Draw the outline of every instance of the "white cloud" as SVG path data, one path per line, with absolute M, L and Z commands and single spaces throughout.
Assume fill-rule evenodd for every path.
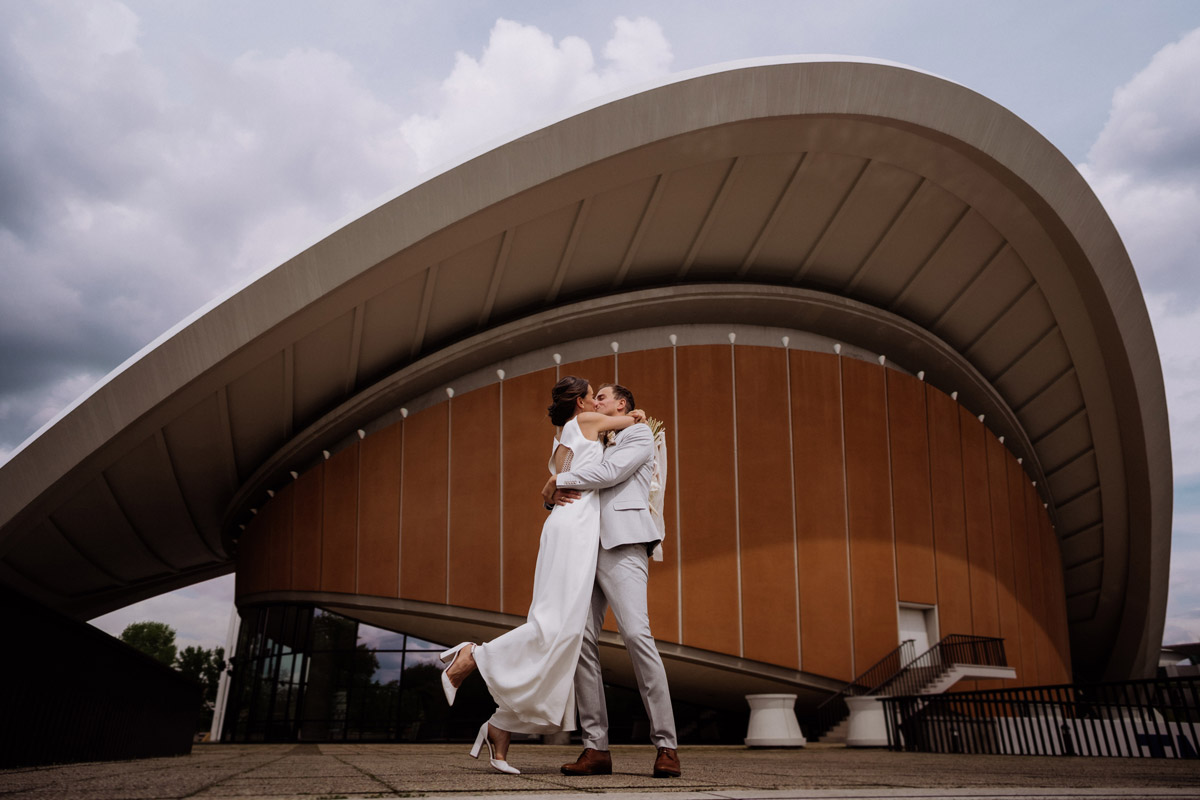
M 1188 502 L 1177 497 L 1177 511 L 1174 521 L 1172 561 L 1170 571 L 1170 592 L 1163 638 L 1164 644 L 1200 642 L 1200 507 L 1188 509 L 1183 508 Z M 1200 483 L 1195 489 L 1200 496 Z
M 138 46 L 138 18 L 121 3 L 100 0 L 43 6 L 0 4 L 0 183 L 0 351 L 0 441 L 7 451 L 73 398 L 64 394 L 72 387 L 87 386 L 210 298 L 292 255 L 336 221 L 415 174 L 415 158 L 400 134 L 401 113 L 367 91 L 352 65 L 337 54 L 298 48 L 273 57 L 253 52 L 223 63 L 200 52 L 183 52 L 190 84 L 167 86 L 165 75 Z
M 632 20 L 620 16 L 615 22 L 613 36 L 603 47 L 604 64 L 598 67 L 590 45 L 580 37 L 568 36 L 555 43 L 553 37 L 535 27 L 500 18 L 491 30 L 489 41 L 479 59 L 459 51 L 452 73 L 442 82 L 435 111 L 411 115 L 402 125 L 403 136 L 417 154 L 421 169 L 428 169 L 522 125 L 550 116 L 628 85 L 667 73 L 672 60 L 671 48 L 657 22 L 643 17 Z
M 1200 482 L 1200 351 L 1196 348 L 1200 337 L 1200 304 L 1187 309 L 1172 295 L 1165 293 L 1147 293 L 1146 298 L 1153 323 L 1163 369 L 1172 442 L 1173 464 L 1176 485 Z
M 1165 643 L 1200 642 L 1200 477 L 1200 351 L 1200 278 L 1197 273 L 1197 255 L 1200 251 L 1200 89 L 1200 32 L 1198 28 L 1160 50 L 1145 68 L 1115 92 L 1109 119 L 1080 169 L 1103 202 L 1123 238 L 1141 282 L 1154 329 L 1163 370 L 1172 442 L 1175 508 L 1173 520 L 1170 589 L 1164 637 Z
M 1198 28 L 1158 52 L 1144 70 L 1115 92 L 1109 119 L 1080 169 L 1096 191 L 1122 235 L 1141 282 L 1156 334 L 1168 399 L 1176 483 L 1200 479 L 1200 359 L 1195 348 L 1200 332 L 1200 280 L 1197 275 L 1197 255 L 1200 251 L 1200 101 L 1200 32 Z
M 1116 222 L 1147 291 L 1171 293 L 1190 306 L 1200 302 L 1200 283 L 1195 276 L 1196 256 L 1200 248 L 1200 119 L 1200 28 L 1158 51 L 1148 66 L 1115 92 L 1109 119 L 1081 169 Z
M 1194 180 L 1200 168 L 1200 144 L 1193 135 L 1200 129 L 1200 83 L 1194 79 L 1200 72 L 1200 29 L 1195 29 L 1157 52 L 1148 66 L 1115 92 L 1108 123 L 1089 153 L 1088 162 L 1103 171 L 1130 170 L 1146 175 L 1159 175 L 1165 180 Z
M 320 48 L 298 47 L 273 54 L 251 51 L 227 61 L 185 46 L 172 54 L 184 64 L 185 84 L 174 81 L 141 47 L 139 17 L 115 0 L 72 0 L 48 6 L 0 4 L 0 192 L 0 353 L 0 446 L 8 451 L 71 399 L 62 396 L 81 376 L 100 377 L 206 301 L 298 252 L 332 224 L 416 176 L 418 162 L 427 167 L 508 129 L 668 70 L 672 54 L 659 26 L 651 20 L 618 18 L 598 66 L 588 42 L 572 35 L 558 41 L 535 27 L 499 20 L 478 59 L 462 53 L 425 115 L 381 101 L 347 57 Z

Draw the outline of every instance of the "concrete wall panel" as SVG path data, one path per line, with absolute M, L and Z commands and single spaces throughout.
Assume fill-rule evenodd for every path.
M 499 538 L 500 452 L 499 385 L 493 384 L 455 398 L 451 402 L 451 486 L 449 560 L 449 604 L 497 611 L 500 606 L 500 561 Z
M 267 539 L 268 585 L 292 588 L 292 565 L 290 556 L 293 546 L 294 527 L 293 514 L 293 504 L 294 487 L 291 483 L 281 488 L 273 499 L 279 502 L 268 502 L 261 511 Z
M 842 370 L 846 483 L 856 672 L 861 672 L 878 661 L 898 645 L 898 620 L 888 438 L 887 406 L 884 373 L 878 366 L 843 357 Z
M 301 591 L 319 591 L 321 587 L 324 481 L 324 463 L 301 474 L 296 478 L 293 499 L 293 549 L 291 554 L 292 588 Z
M 799 667 L 797 572 L 792 498 L 791 449 L 785 433 L 790 409 L 787 393 L 788 354 L 782 348 L 737 347 L 735 362 L 739 515 L 744 644 L 744 657 L 793 668 Z
M 354 593 L 356 589 L 358 538 L 359 459 L 361 446 L 356 442 L 325 461 L 324 469 L 322 557 L 321 587 L 324 592 Z
M 937 593 L 931 500 L 929 448 L 925 403 L 925 386 L 920 380 L 889 369 L 886 373 L 888 412 L 888 431 L 891 457 L 892 507 L 896 544 L 897 597 L 900 602 L 936 605 Z
M 727 346 L 694 346 L 677 348 L 678 414 L 678 462 L 676 469 L 680 483 L 680 519 L 682 547 L 685 557 L 682 567 L 683 644 L 741 656 L 740 607 L 738 588 L 737 520 L 734 507 L 735 473 L 731 348 Z
M 849 680 L 856 674 L 851 642 L 851 603 L 847 534 L 845 472 L 842 430 L 841 370 L 837 356 L 794 350 L 790 355 L 792 431 L 799 560 L 798 577 L 800 599 L 801 669 L 838 680 Z
M 361 475 L 359 505 L 358 593 L 388 597 L 397 595 L 399 585 L 400 501 L 401 453 L 403 442 L 403 424 L 397 422 L 364 439 L 361 445 Z
M 539 493 L 549 477 L 548 467 L 554 433 L 546 412 L 552 387 L 556 381 L 555 370 L 550 368 L 505 380 L 502 387 L 501 460 L 502 484 L 500 494 L 502 506 L 500 536 L 502 599 L 501 611 L 510 614 L 525 615 L 532 597 L 533 578 L 540 534 L 548 512 L 543 509 Z
M 429 602 L 447 603 L 447 542 L 448 438 L 449 406 L 443 403 L 409 416 L 404 422 L 402 492 L 400 589 L 402 597 Z

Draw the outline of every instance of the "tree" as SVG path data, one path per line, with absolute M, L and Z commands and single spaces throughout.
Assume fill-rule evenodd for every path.
M 129 624 L 120 635 L 120 639 L 127 644 L 168 666 L 172 666 L 176 656 L 175 631 L 165 623 L 148 621 Z
M 223 648 L 218 647 L 211 650 L 194 646 L 187 646 L 177 656 L 174 666 L 184 675 L 201 685 L 200 709 L 197 721 L 197 730 L 206 730 L 211 728 L 220 676 L 226 667 Z
M 219 679 L 225 668 L 224 651 L 220 646 L 212 650 L 188 645 L 176 658 L 174 666 L 184 675 L 198 682 L 203 687 L 205 703 L 215 703 Z

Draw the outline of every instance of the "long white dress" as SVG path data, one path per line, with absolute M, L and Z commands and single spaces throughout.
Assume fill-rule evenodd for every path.
M 556 506 L 543 526 L 535 570 L 532 602 L 524 624 L 474 649 L 476 665 L 498 707 L 490 722 L 497 727 L 511 732 L 544 733 L 575 729 L 574 678 L 593 590 L 599 541 L 599 499 L 596 491 L 584 491 L 579 499 L 569 505 Z M 585 439 L 574 417 L 563 426 L 561 437 L 553 442 L 556 451 L 560 443 L 571 451 L 569 469 L 602 461 L 602 444 Z M 550 472 L 554 472 L 553 451 Z

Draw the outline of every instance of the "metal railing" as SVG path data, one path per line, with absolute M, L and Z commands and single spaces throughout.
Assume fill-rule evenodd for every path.
M 874 695 L 917 694 L 944 674 L 954 664 L 967 664 L 989 666 L 1007 666 L 1003 639 L 959 634 L 949 634 L 920 656 L 914 657 L 914 640 L 906 640 L 864 672 L 817 706 L 815 712 L 802 723 L 807 738 L 815 741 L 828 732 L 850 713 L 844 698 L 870 694 Z
M 887 726 L 889 748 L 897 750 L 946 753 L 1196 758 L 1200 743 L 1200 676 L 1181 677 L 1083 685 L 1062 685 L 931 695 L 890 696 L 882 698 Z
M 955 664 L 1002 667 L 1007 665 L 1003 639 L 959 634 L 949 634 L 927 651 L 912 661 L 878 688 L 873 694 L 900 695 L 916 695 L 943 675 Z
M 914 640 L 906 640 L 861 674 L 846 684 L 837 692 L 818 705 L 815 711 L 804 723 L 807 738 L 814 741 L 829 732 L 834 726 L 848 715 L 849 709 L 845 702 L 846 696 L 858 696 L 870 693 L 881 685 L 895 676 L 914 656 Z

